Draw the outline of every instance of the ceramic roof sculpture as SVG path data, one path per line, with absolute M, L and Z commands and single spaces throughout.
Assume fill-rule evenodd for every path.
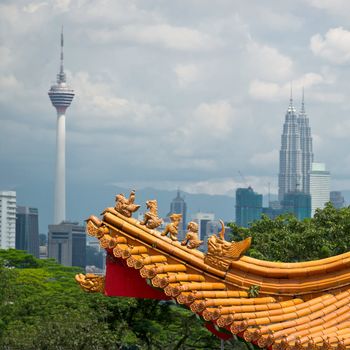
M 321 260 L 296 263 L 285 263 L 264 261 L 244 256 L 244 252 L 250 247 L 250 239 L 239 242 L 226 242 L 222 231 L 218 236 L 214 235 L 208 239 L 208 253 L 204 254 L 196 249 L 197 245 L 182 244 L 174 239 L 176 231 L 171 239 L 156 229 L 148 228 L 145 224 L 125 214 L 125 210 L 117 201 L 116 208 L 107 208 L 103 213 L 102 220 L 92 215 L 87 221 L 87 233 L 99 239 L 101 245 L 107 252 L 106 273 L 105 277 L 79 274 L 75 278 L 85 290 L 92 292 L 100 291 L 109 296 L 124 296 L 163 299 L 174 299 L 177 303 L 185 305 L 207 321 L 207 327 L 219 336 L 226 336 L 225 331 L 239 336 L 263 348 L 280 350 L 309 349 L 350 349 L 350 252 Z M 158 222 L 158 216 L 150 216 L 149 221 Z M 189 238 L 196 231 L 189 230 Z M 153 208 L 153 215 L 157 210 Z

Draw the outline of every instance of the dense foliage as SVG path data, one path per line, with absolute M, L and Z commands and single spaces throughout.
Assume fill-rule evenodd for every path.
M 81 271 L 77 268 L 63 267 L 51 259 L 39 260 L 24 252 L 11 250 L 0 250 L 0 350 L 69 349 L 118 349 L 122 350 L 165 349 L 173 350 L 188 349 L 220 349 L 220 341 L 203 327 L 203 323 L 191 312 L 170 302 L 162 302 L 129 298 L 109 298 L 99 294 L 84 293 L 74 281 L 74 275 Z M 317 259 L 339 254 L 350 250 L 350 207 L 337 210 L 329 204 L 324 210 L 318 210 L 314 218 L 301 221 L 290 215 L 285 215 L 272 220 L 265 216 L 247 229 L 231 224 L 234 240 L 240 240 L 250 235 L 254 239 L 248 254 L 257 258 L 278 261 L 297 261 Z M 245 344 L 236 340 L 225 342 L 225 349 L 247 349 Z M 251 294 L 259 292 L 252 290 Z
M 263 216 L 261 220 L 253 222 L 250 228 L 239 227 L 235 224 L 230 224 L 233 234 L 233 239 L 238 241 L 251 235 L 252 239 L 252 246 L 247 255 L 260 259 L 275 261 L 292 262 L 319 259 L 340 254 L 345 252 L 350 251 L 350 207 L 339 209 L 335 209 L 329 202 L 323 210 L 317 209 L 314 218 L 301 221 L 297 220 L 294 215 L 283 215 L 273 220 L 269 219 L 267 216 Z
M 109 298 L 99 294 L 89 294 L 81 290 L 74 280 L 75 273 L 82 272 L 77 268 L 63 267 L 51 259 L 39 260 L 24 252 L 10 249 L 11 250 L 0 250 L 0 349 L 16 350 L 59 349 L 121 349 L 125 350 L 150 349 L 220 349 L 220 341 L 208 331 L 193 313 L 170 302 L 161 302 L 154 300 L 143 300 L 131 298 Z M 225 349 L 233 349 L 234 341 L 225 343 Z M 244 343 L 238 343 L 238 348 L 245 349 Z

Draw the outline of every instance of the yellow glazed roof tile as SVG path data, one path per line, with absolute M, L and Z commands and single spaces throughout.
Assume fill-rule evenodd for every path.
M 245 256 L 231 261 L 224 252 L 233 252 L 237 255 L 237 248 L 232 248 L 220 237 L 214 237 L 212 243 L 214 248 L 206 254 L 176 241 L 176 222 L 172 224 L 162 233 L 153 228 L 157 221 L 151 212 L 143 223 L 122 214 L 114 208 L 107 208 L 103 213 L 103 220 L 93 216 L 87 220 L 87 233 L 100 239 L 100 245 L 116 259 L 124 260 L 129 268 L 139 271 L 141 277 L 150 281 L 153 286 L 161 289 L 165 295 L 172 297 L 179 303 L 186 305 L 194 312 L 200 314 L 204 319 L 230 331 L 261 347 L 281 350 L 320 349 L 350 349 L 350 252 L 338 256 L 316 261 L 297 263 L 281 263 L 262 261 Z M 92 291 L 101 290 L 103 283 L 91 276 L 78 275 L 76 278 L 83 288 Z M 189 240 L 193 239 L 192 247 L 198 244 L 194 231 L 189 233 Z M 215 249 L 223 249 L 223 253 L 215 255 Z M 170 232 L 170 237 L 165 236 Z

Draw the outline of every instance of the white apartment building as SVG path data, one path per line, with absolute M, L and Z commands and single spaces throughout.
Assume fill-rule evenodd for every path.
M 0 191 L 0 248 L 3 249 L 15 248 L 16 232 L 16 191 Z
M 310 184 L 311 206 L 311 213 L 312 217 L 313 217 L 317 208 L 324 208 L 325 204 L 330 200 L 330 172 L 326 170 L 325 163 L 312 163 L 312 168 L 310 172 Z

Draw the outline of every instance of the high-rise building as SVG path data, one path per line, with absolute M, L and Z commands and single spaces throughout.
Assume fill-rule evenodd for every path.
M 186 229 L 186 222 L 187 206 L 185 201 L 184 198 L 181 197 L 179 189 L 177 192 L 177 196 L 173 199 L 170 205 L 170 211 L 167 216 L 169 217 L 170 215 L 174 213 L 178 214 L 182 214 L 181 230 L 184 232 Z
M 207 227 L 208 223 L 212 222 L 215 218 L 215 217 L 214 213 L 210 213 L 198 212 L 192 216 L 192 220 L 198 224 L 198 235 L 200 240 L 204 240 L 207 234 L 209 228 Z
M 254 190 L 250 187 L 246 188 L 238 188 L 236 191 L 236 222 L 238 226 L 247 227 L 254 221 L 260 219 L 262 214 L 263 196 L 253 191 Z
M 39 238 L 38 215 L 38 209 L 30 207 L 22 206 L 17 206 L 16 231 L 16 242 L 15 247 L 20 250 L 24 250 L 38 258 L 39 258 Z
M 294 214 L 297 219 L 300 220 L 311 217 L 311 198 L 310 194 L 298 191 L 286 193 L 282 202 L 282 209 L 284 213 L 289 213 Z
M 3 249 L 15 248 L 16 230 L 16 191 L 0 191 L 0 248 Z
M 301 174 L 302 172 L 301 182 L 299 188 L 300 191 L 308 194 L 310 193 L 309 174 L 311 170 L 311 166 L 313 161 L 313 151 L 312 142 L 311 129 L 309 125 L 309 119 L 307 115 L 305 110 L 304 95 L 304 90 L 303 88 L 302 102 L 301 109 L 297 120 L 298 122 L 300 134 L 301 156 Z
M 53 105 L 56 108 L 57 114 L 56 162 L 56 174 L 55 181 L 54 204 L 54 224 L 58 224 L 65 220 L 66 210 L 66 202 L 65 197 L 66 193 L 65 182 L 65 114 L 66 110 L 70 105 L 74 96 L 74 92 L 66 83 L 66 75 L 64 71 L 63 58 L 63 47 L 64 43 L 63 38 L 63 31 L 62 29 L 61 38 L 60 72 L 57 75 L 57 84 L 51 86 L 48 94 Z
M 330 194 L 330 200 L 334 207 L 338 209 L 343 208 L 345 205 L 345 200 L 340 191 L 331 191 Z
M 279 173 L 279 201 L 283 200 L 285 194 L 289 192 L 293 192 L 301 189 L 302 185 L 302 154 L 300 136 L 300 131 L 297 114 L 293 104 L 292 94 L 291 93 L 290 102 L 285 117 L 285 121 L 283 127 L 283 132 L 281 138 L 280 160 Z
M 326 170 L 325 163 L 312 163 L 312 168 L 310 174 L 310 186 L 312 217 L 313 217 L 317 208 L 323 208 L 326 203 L 330 200 L 330 172 Z
M 63 222 L 57 225 L 49 225 L 48 240 L 48 258 L 54 258 L 61 264 L 67 266 L 79 266 L 85 269 L 86 259 L 86 240 L 85 227 L 80 225 L 76 222 Z

